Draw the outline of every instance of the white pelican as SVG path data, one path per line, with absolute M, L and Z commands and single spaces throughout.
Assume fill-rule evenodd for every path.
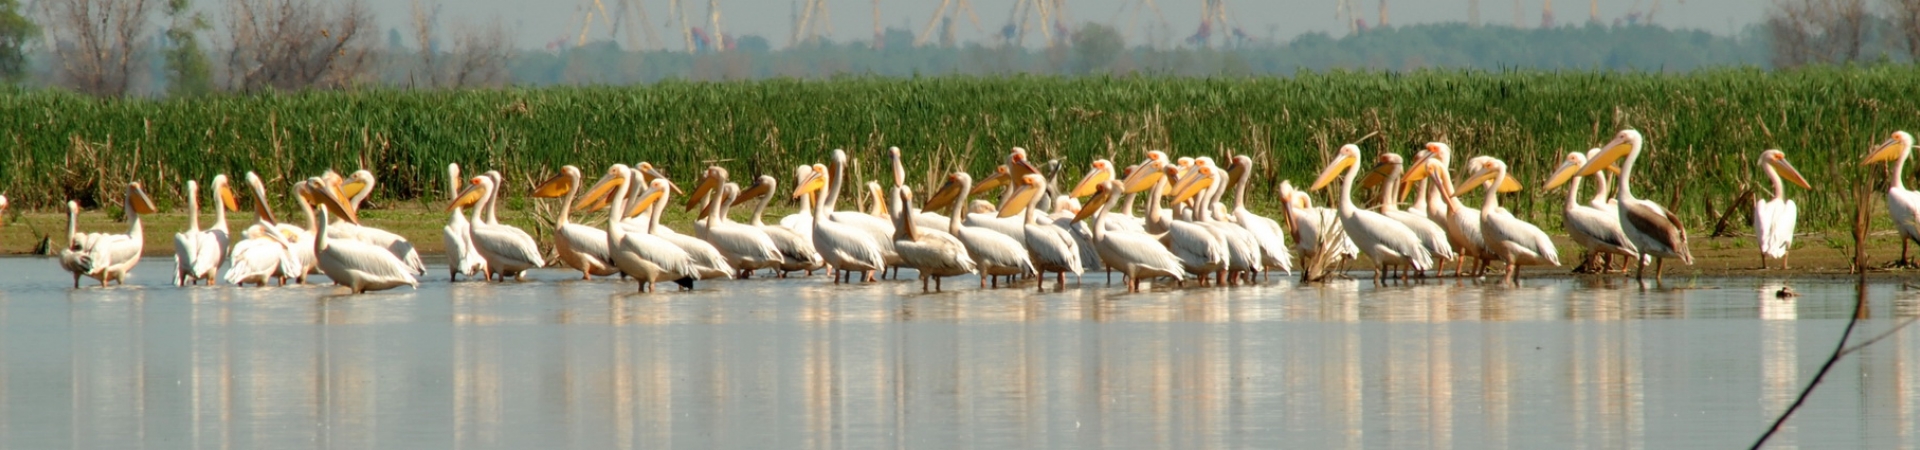
M 1589 250 L 1593 257 L 1616 254 L 1635 259 L 1640 257 L 1620 225 L 1617 211 L 1602 209 L 1604 202 L 1590 202 L 1584 205 L 1577 201 L 1581 182 L 1580 177 L 1573 175 L 1588 163 L 1587 155 L 1580 152 L 1570 152 L 1545 185 L 1547 189 L 1552 189 L 1562 184 L 1569 183 L 1563 215 L 1563 224 L 1573 241 Z M 1601 273 L 1609 270 L 1603 263 Z M 1604 181 L 1600 189 L 1605 190 Z M 1602 176 L 1603 172 L 1594 175 Z
M 894 220 L 895 224 L 894 244 L 904 263 L 914 267 L 923 286 L 923 293 L 928 290 L 928 280 L 932 278 L 934 290 L 939 290 L 941 280 L 946 277 L 975 273 L 976 266 L 963 243 L 950 234 L 934 229 L 921 229 L 915 222 L 910 188 L 898 184 L 895 189 L 898 206 Z
M 1211 275 L 1219 274 L 1224 281 L 1224 271 L 1228 269 L 1230 255 L 1224 240 L 1210 230 L 1196 223 L 1172 219 L 1173 215 L 1160 209 L 1160 201 L 1167 187 L 1168 178 L 1174 178 L 1173 182 L 1180 183 L 1178 168 L 1156 161 L 1143 167 L 1128 177 L 1127 185 L 1152 183 L 1150 187 L 1147 225 L 1149 232 L 1159 229 L 1164 229 L 1159 240 L 1178 257 L 1184 270 L 1195 276 L 1201 284 L 1205 284 Z
M 473 177 L 469 182 L 469 186 L 447 207 L 448 211 L 462 207 L 475 207 L 470 225 L 469 236 L 476 249 L 485 260 L 489 271 L 487 278 L 491 280 L 496 273 L 503 281 L 508 275 L 522 281 L 526 270 L 544 266 L 545 262 L 533 238 L 518 228 L 486 221 L 482 213 L 492 208 L 497 201 L 497 187 L 493 178 L 484 175 Z
M 611 208 L 606 233 L 612 264 L 623 273 L 637 280 L 639 292 L 648 292 L 658 281 L 673 281 L 684 289 L 692 289 L 695 272 L 690 256 L 677 246 L 653 234 L 628 232 L 618 219 L 627 215 L 627 201 L 631 188 L 638 176 L 624 164 L 615 164 L 604 178 L 589 190 L 588 198 L 580 199 L 581 203 L 591 203 L 611 192 Z M 647 208 L 664 201 L 665 193 L 671 190 L 671 183 L 663 179 L 657 179 L 640 195 L 641 201 L 633 206 L 637 208 Z M 648 221 L 654 221 L 656 216 L 651 216 Z
M 1797 207 L 1794 201 L 1786 199 L 1783 178 L 1807 189 L 1812 188 L 1796 169 L 1788 163 L 1783 152 L 1775 148 L 1762 152 L 1759 161 L 1760 166 L 1771 179 L 1773 187 L 1773 197 L 1769 200 L 1756 200 L 1754 219 L 1755 234 L 1761 254 L 1762 269 L 1766 268 L 1765 260 L 1770 257 L 1781 260 L 1782 270 L 1787 268 L 1787 253 L 1790 249 L 1797 218 Z
M 225 213 L 229 209 L 238 210 L 226 177 L 222 174 L 215 177 L 211 186 L 214 193 L 216 219 L 213 225 L 204 230 L 200 229 L 199 214 L 198 186 L 194 180 L 188 180 L 186 186 L 189 209 L 189 231 L 174 234 L 176 272 L 174 280 L 176 286 L 200 282 L 217 283 L 216 275 L 226 256 L 229 240 L 229 231 Z
M 1401 179 L 1404 172 L 1404 160 L 1400 155 L 1393 153 L 1382 153 L 1376 159 L 1376 163 L 1373 169 L 1362 181 L 1363 187 L 1381 186 L 1379 193 L 1381 214 L 1400 222 L 1416 233 L 1437 267 L 1442 266 L 1456 257 L 1450 238 L 1445 228 L 1428 216 L 1425 211 L 1416 212 L 1399 209 Z
M 1887 207 L 1893 223 L 1903 236 L 1902 243 L 1902 252 L 1899 262 L 1908 263 L 1908 246 L 1910 242 L 1920 242 L 1920 192 L 1909 190 L 1903 186 L 1904 166 L 1914 144 L 1913 137 L 1905 131 L 1894 131 L 1890 138 L 1875 146 L 1862 164 L 1893 162 L 1893 166 L 1889 172 L 1890 184 L 1886 197 Z
M 1074 248 L 1078 251 L 1083 270 L 1102 269 L 1108 274 L 1108 281 L 1111 281 L 1112 269 L 1105 265 L 1093 243 L 1091 231 L 1088 224 L 1074 220 L 1083 209 L 1081 203 L 1076 199 L 1068 195 L 1060 195 L 1054 201 L 1055 210 L 1051 216 L 1051 220 L 1058 227 L 1067 231 L 1074 241 Z
M 810 272 L 825 267 L 825 262 L 812 244 L 809 238 L 785 226 L 765 224 L 762 219 L 764 211 L 777 189 L 777 182 L 774 177 L 762 175 L 735 201 L 734 206 L 752 199 L 759 199 L 754 208 L 751 225 L 759 228 L 773 241 L 781 256 L 782 260 L 778 268 L 779 276 L 784 278 L 788 272 L 799 271 Z
M 1359 248 L 1346 235 L 1339 223 L 1339 212 L 1335 209 L 1312 206 L 1310 194 L 1291 187 L 1290 181 L 1283 180 L 1279 189 L 1294 245 L 1292 249 L 1300 253 L 1302 259 L 1311 260 L 1319 258 L 1323 250 L 1330 250 L 1334 253 L 1328 256 L 1343 259 L 1354 259 L 1360 256 Z
M 448 262 L 450 280 L 457 280 L 459 276 L 464 275 L 470 278 L 476 274 L 487 273 L 486 262 L 474 246 L 469 235 L 471 225 L 460 207 L 450 210 L 449 223 L 443 229 L 443 241 Z M 459 165 L 450 163 L 448 167 L 449 201 L 456 200 L 461 190 L 461 182 Z M 567 216 L 563 213 L 563 220 Z
M 265 286 L 268 280 L 299 270 L 299 263 L 293 260 L 293 256 L 283 235 L 270 227 L 262 226 L 251 226 L 242 231 L 243 239 L 233 245 L 230 258 L 231 263 L 224 278 L 228 283 L 238 286 L 252 283 L 258 286 Z
M 864 272 L 863 282 L 876 282 L 873 272 L 884 269 L 886 263 L 879 244 L 864 230 L 854 226 L 826 219 L 831 213 L 826 203 L 831 194 L 809 195 L 827 189 L 828 185 L 838 183 L 824 170 L 813 170 L 796 188 L 792 198 L 810 197 L 817 203 L 812 210 L 812 218 L 809 225 L 812 243 L 825 261 L 836 272 L 833 281 L 836 285 L 853 272 Z M 844 155 L 836 151 L 836 156 Z M 817 165 L 815 169 L 825 169 Z
M 397 257 L 405 261 L 417 276 L 425 273 L 425 265 L 414 246 L 405 238 L 397 234 L 381 229 L 362 225 L 354 221 L 344 221 L 330 227 L 331 238 L 357 240 L 387 249 Z M 369 197 L 377 182 L 371 172 L 366 170 L 356 170 L 343 183 L 336 181 L 332 184 L 324 184 L 320 186 L 333 186 L 337 184 L 338 190 L 337 195 L 343 198 L 343 207 L 355 213 L 355 220 L 363 202 Z
M 1235 223 L 1237 218 L 1227 212 L 1223 200 L 1228 189 L 1233 183 L 1232 174 L 1216 165 L 1212 159 L 1203 157 L 1197 161 L 1206 167 L 1214 180 L 1209 190 L 1210 194 L 1202 194 L 1205 200 L 1202 206 L 1203 213 L 1201 224 L 1212 228 L 1226 240 L 1231 257 L 1229 268 L 1234 274 L 1230 274 L 1229 284 L 1241 281 L 1252 282 L 1253 275 L 1266 271 L 1266 258 L 1260 241 L 1250 230 Z M 1235 274 L 1245 280 L 1235 279 Z
M 936 230 L 943 229 L 950 220 L 947 216 L 931 211 L 922 209 L 913 216 L 917 227 L 929 230 Z M 906 186 L 906 173 L 901 158 L 901 150 L 897 147 L 889 147 L 889 156 L 892 167 L 894 186 Z M 890 196 L 887 200 L 890 206 L 899 199 Z
M 1251 158 L 1245 155 L 1238 155 L 1233 157 L 1227 171 L 1235 192 L 1235 197 L 1231 212 L 1236 224 L 1251 233 L 1261 249 L 1264 265 L 1268 267 L 1277 267 L 1287 273 L 1292 272 L 1292 258 L 1284 238 L 1282 228 L 1278 221 L 1252 213 L 1245 206 L 1245 194 L 1253 166 Z
M 1446 159 L 1449 149 L 1443 145 L 1436 147 L 1431 143 L 1429 150 L 1424 152 L 1402 181 L 1399 189 L 1412 188 L 1414 182 L 1427 183 L 1428 191 L 1440 194 L 1437 201 L 1430 200 L 1427 206 L 1428 219 L 1432 221 L 1435 214 L 1439 216 L 1439 223 L 1444 229 L 1449 242 L 1461 257 L 1456 258 L 1456 276 L 1472 275 L 1477 276 L 1484 274 L 1494 257 L 1482 231 L 1480 210 L 1463 205 L 1457 197 Z M 1516 192 L 1520 186 L 1510 178 L 1500 187 L 1500 192 Z M 1466 167 L 1473 167 L 1489 157 L 1479 156 L 1469 160 Z M 1464 257 L 1476 258 L 1476 264 L 1471 271 L 1467 270 Z
M 314 232 L 317 228 L 317 219 L 312 206 L 319 201 L 314 192 L 305 188 L 307 179 L 293 183 L 291 196 L 300 208 L 306 220 L 306 227 L 275 221 L 271 225 L 287 242 L 296 265 L 294 270 L 281 274 L 281 283 L 285 284 L 287 278 L 293 278 L 297 284 L 305 284 L 308 275 L 319 273 L 313 244 Z M 249 172 L 249 184 L 258 183 L 258 177 Z M 264 199 L 264 189 L 256 191 Z
M 1177 282 L 1184 279 L 1184 271 L 1178 258 L 1152 236 L 1144 233 L 1110 228 L 1104 224 L 1116 203 L 1112 198 L 1128 189 L 1119 180 L 1109 180 L 1098 185 L 1094 194 L 1074 219 L 1078 221 L 1093 217 L 1089 227 L 1096 249 L 1105 265 L 1126 274 L 1129 292 L 1139 292 L 1141 280 L 1150 277 L 1171 277 Z
M 59 251 L 59 261 L 62 268 L 72 274 L 73 278 L 74 288 L 78 288 L 81 276 L 90 274 L 93 263 L 91 259 L 92 246 L 101 235 L 97 233 L 80 233 L 77 229 L 79 207 L 76 202 L 69 200 L 67 204 L 68 216 L 68 245 Z
M 1215 194 L 1222 193 L 1227 183 L 1220 179 L 1225 175 L 1212 162 L 1210 157 L 1195 159 L 1194 167 L 1184 174 L 1179 184 L 1174 190 L 1174 204 L 1185 204 L 1190 215 L 1182 223 L 1199 226 L 1193 230 L 1203 231 L 1224 254 L 1224 264 L 1217 272 L 1217 283 L 1223 286 L 1237 284 L 1240 275 L 1259 271 L 1263 267 L 1258 244 L 1245 230 L 1234 225 L 1215 221 L 1211 210 Z M 1182 232 L 1180 226 L 1174 226 L 1167 237 L 1169 243 L 1178 242 L 1175 238 Z M 1180 249 L 1175 248 L 1176 255 L 1181 254 Z
M 966 192 L 950 190 L 956 186 L 952 178 L 926 202 L 925 207 L 931 209 L 945 209 L 953 202 L 967 203 L 967 198 L 979 197 L 995 188 L 1009 185 L 1015 181 L 1006 165 L 996 167 L 996 172 Z M 977 202 L 970 205 L 973 211 L 961 215 L 966 226 L 997 232 L 1017 241 L 1024 233 L 1024 226 L 1018 218 L 1009 217 L 1001 218 L 997 212 L 1006 209 L 1007 205 L 990 208 L 983 207 Z M 1004 202 L 1007 193 L 1003 192 L 1001 198 Z M 969 174 L 968 182 L 972 181 Z
M 314 195 L 322 200 L 323 207 L 318 213 L 318 226 L 313 243 L 319 270 L 338 285 L 346 286 L 355 294 L 373 290 L 385 290 L 405 285 L 417 288 L 418 283 L 413 274 L 413 268 L 385 248 L 361 241 L 331 238 L 327 233 L 329 217 L 332 211 L 337 211 L 347 219 L 343 223 L 357 222 L 354 212 L 330 190 L 319 177 L 308 179 L 306 186 Z
M 699 238 L 679 233 L 658 223 L 666 211 L 673 183 L 666 181 L 667 190 L 654 195 L 659 195 L 659 200 L 653 202 L 646 218 L 647 232 L 663 239 L 680 248 L 690 256 L 692 266 L 695 271 L 694 278 L 702 280 L 719 278 L 730 279 L 734 278 L 734 269 L 723 254 L 713 244 Z M 696 233 L 700 232 L 702 224 L 696 224 Z M 636 170 L 636 178 L 645 173 Z M 665 180 L 662 176 L 653 180 Z M 634 231 L 629 227 L 628 232 Z
M 1023 213 L 1024 228 L 1023 239 L 1031 263 L 1041 276 L 1036 282 L 1037 289 L 1044 292 L 1044 275 L 1048 272 L 1056 272 L 1056 290 L 1064 290 L 1064 275 L 1070 272 L 1078 278 L 1085 270 L 1074 238 L 1068 230 L 1058 225 L 1052 220 L 1037 216 L 1034 211 L 1039 208 L 1040 200 L 1046 196 L 1048 185 L 1043 175 L 1032 173 L 1022 177 L 1013 188 L 1008 207 L 999 213 L 1003 218 Z
M 618 269 L 611 264 L 609 252 L 609 239 L 604 230 L 573 223 L 570 216 L 577 193 L 582 186 L 582 176 L 580 170 L 572 165 L 564 165 L 559 174 L 543 182 L 531 195 L 536 198 L 553 198 L 564 197 L 554 231 L 554 245 L 558 259 L 565 265 L 581 272 L 583 280 L 591 280 L 593 276 L 611 276 L 619 273 Z
M 763 269 L 779 270 L 783 257 L 778 247 L 769 235 L 758 227 L 734 222 L 729 218 L 730 206 L 740 194 L 740 189 L 736 183 L 726 182 L 714 191 L 714 199 L 710 201 L 705 216 L 706 226 L 700 230 L 701 238 L 712 244 L 726 259 L 729 265 L 737 271 L 737 278 L 748 278 L 753 272 Z
M 1033 262 L 1021 242 L 1003 233 L 984 228 L 965 225 L 963 219 L 967 214 L 962 209 L 966 204 L 968 193 L 975 191 L 971 177 L 966 172 L 953 172 L 949 177 L 945 187 L 935 194 L 934 198 L 950 197 L 951 215 L 947 231 L 965 245 L 981 277 L 981 287 L 988 287 L 989 281 L 997 288 L 998 277 L 1031 274 L 1035 273 Z M 1024 228 L 1020 230 L 1024 236 Z
M 836 206 L 845 182 L 845 173 L 848 158 L 844 150 L 835 149 L 831 154 L 827 170 L 815 173 L 829 178 L 822 205 L 827 221 L 847 225 L 866 234 L 882 255 L 884 264 L 898 263 L 899 258 L 893 247 L 891 238 L 894 232 L 892 221 L 861 212 L 836 212 Z M 816 242 L 816 249 L 820 245 Z M 884 265 L 880 269 L 885 270 Z
M 1415 233 L 1404 224 L 1372 211 L 1358 209 L 1353 205 L 1351 195 L 1354 178 L 1358 172 L 1357 162 L 1361 159 L 1361 151 L 1356 145 L 1348 144 L 1342 146 L 1332 162 L 1311 186 L 1313 190 L 1324 188 L 1344 172 L 1343 186 L 1338 207 L 1338 215 L 1342 227 L 1348 237 L 1376 263 L 1376 283 L 1385 279 L 1385 268 L 1391 264 L 1408 264 L 1417 272 L 1433 268 L 1433 261 Z
M 138 182 L 132 182 L 127 185 L 124 203 L 125 213 L 130 224 L 129 232 L 122 234 L 97 234 L 92 240 L 87 257 L 86 275 L 101 281 L 102 286 L 116 281 L 123 285 L 126 276 L 138 262 L 143 249 L 144 235 L 141 214 L 151 214 L 158 210 Z
M 1576 174 L 1589 175 L 1604 169 L 1623 157 L 1617 194 L 1618 220 L 1629 239 L 1643 256 L 1640 260 L 1637 278 L 1642 276 L 1646 264 L 1645 256 L 1656 259 L 1656 283 L 1661 281 L 1665 259 L 1678 258 L 1685 264 L 1691 265 L 1693 261 L 1688 245 L 1686 230 L 1677 216 L 1653 202 L 1634 198 L 1630 190 L 1631 176 L 1643 142 L 1640 132 L 1631 129 L 1622 131 Z
M 1515 284 L 1520 265 L 1560 265 L 1556 248 L 1548 235 L 1535 226 L 1515 217 L 1505 209 L 1498 206 L 1498 195 L 1500 187 L 1510 179 L 1507 166 L 1503 161 L 1490 158 L 1480 165 L 1468 167 L 1473 171 L 1456 189 L 1456 196 L 1459 188 L 1468 189 L 1487 182 L 1487 194 L 1481 209 L 1481 228 L 1484 240 L 1489 246 L 1494 257 L 1506 263 L 1506 284 Z

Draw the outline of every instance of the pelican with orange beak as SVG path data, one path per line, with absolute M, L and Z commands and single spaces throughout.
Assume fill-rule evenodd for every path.
M 1908 242 L 1920 242 L 1920 193 L 1903 187 L 1904 166 L 1907 161 L 1914 143 L 1913 137 L 1906 131 L 1894 131 L 1890 138 L 1876 145 L 1862 164 L 1867 164 L 1893 162 L 1892 169 L 1889 173 L 1890 183 L 1886 198 L 1888 211 L 1896 227 L 1902 234 L 1902 252 L 1899 262 L 1903 264 L 1911 264 L 1908 254 Z
M 1481 227 L 1484 241 L 1491 251 L 1493 257 L 1505 262 L 1507 267 L 1505 282 L 1509 285 L 1515 284 L 1522 265 L 1560 265 L 1556 248 L 1548 235 L 1534 225 L 1519 219 L 1503 208 L 1499 207 L 1499 188 L 1512 179 L 1504 162 L 1491 157 L 1483 160 L 1471 161 L 1467 168 L 1472 171 L 1454 190 L 1454 195 L 1485 183 L 1487 194 L 1480 211 Z
M 1602 151 L 1583 166 L 1575 175 L 1582 176 L 1595 174 L 1623 158 L 1616 197 L 1618 223 L 1641 256 L 1635 278 L 1643 279 L 1647 256 L 1656 260 L 1656 284 L 1661 282 L 1665 259 L 1678 259 L 1685 264 L 1691 265 L 1693 261 L 1685 228 L 1676 215 L 1654 202 L 1637 198 L 1632 195 L 1630 185 L 1635 163 L 1643 145 L 1643 138 L 1637 130 L 1621 130 L 1611 142 L 1601 147 Z
M 1340 148 L 1328 166 L 1310 187 L 1311 191 L 1327 187 L 1335 178 L 1343 178 L 1338 210 L 1341 226 L 1351 240 L 1376 263 L 1376 282 L 1384 281 L 1386 276 L 1385 267 L 1392 264 L 1406 264 L 1418 271 L 1434 268 L 1434 261 L 1413 230 L 1401 223 L 1375 212 L 1357 208 L 1352 201 L 1352 191 L 1362 151 L 1354 144 L 1346 144 Z
M 1761 254 L 1761 268 L 1766 269 L 1766 258 L 1780 259 L 1782 269 L 1786 269 L 1788 265 L 1786 258 L 1792 242 L 1797 219 L 1797 207 L 1794 201 L 1785 198 L 1785 189 L 1783 178 L 1805 189 L 1812 189 L 1804 178 L 1786 159 L 1785 153 L 1777 149 L 1763 151 L 1759 159 L 1760 168 L 1770 177 L 1773 187 L 1773 198 L 1764 200 L 1756 199 L 1754 219 L 1755 234 Z

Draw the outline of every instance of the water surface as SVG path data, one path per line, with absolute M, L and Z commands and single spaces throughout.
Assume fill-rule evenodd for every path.
M 631 282 L 575 281 L 564 271 L 535 272 L 536 283 L 447 283 L 438 267 L 421 287 L 352 297 L 322 286 L 254 288 L 168 286 L 170 260 L 146 259 L 128 287 L 67 289 L 70 279 L 48 258 L 0 259 L 0 448 L 678 448 L 1343 447 L 1528 448 L 1727 447 L 1748 445 L 1807 382 L 1832 349 L 1852 310 L 1856 286 L 1849 280 L 1697 279 L 1690 289 L 1645 289 L 1619 280 L 1534 280 L 1521 289 L 1487 288 L 1454 281 L 1383 287 L 1352 281 L 1305 286 L 1279 280 L 1233 289 L 1166 289 L 1127 295 L 1095 274 L 1063 293 L 1035 294 L 1028 289 L 977 290 L 972 279 L 949 280 L 947 293 L 920 294 L 917 281 L 834 287 L 824 277 L 706 283 L 698 291 L 635 295 Z M 1843 360 L 1774 444 L 1781 446 L 1894 448 L 1920 446 L 1920 332 L 1905 332 Z M 1920 312 L 1920 293 L 1886 280 L 1866 287 L 1870 306 L 1859 334 L 1873 334 Z M 1782 301 L 1771 294 L 1785 282 L 1803 295 Z

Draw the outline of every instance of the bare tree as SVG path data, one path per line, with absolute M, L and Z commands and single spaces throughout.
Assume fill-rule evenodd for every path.
M 439 9 L 438 4 L 428 8 L 416 0 L 413 10 L 412 31 L 420 52 L 414 74 L 415 82 L 428 87 L 503 86 L 508 80 L 507 62 L 513 57 L 511 34 L 498 19 L 483 25 L 460 22 L 455 25 L 450 48 L 443 49 L 439 44 L 434 25 L 437 20 Z
M 358 0 L 349 0 L 330 11 L 323 2 L 314 0 L 230 0 L 227 29 L 230 34 L 226 58 L 227 83 L 234 90 L 322 88 L 345 87 L 368 78 L 374 61 L 374 49 L 377 42 L 377 25 L 364 3 Z
M 47 25 L 59 63 L 60 82 L 80 91 L 96 95 L 119 96 L 129 92 L 136 70 L 140 65 L 137 59 L 141 43 L 145 42 L 150 28 L 149 21 L 153 0 L 48 0 L 42 3 Z
M 1893 33 L 1889 33 L 1906 52 L 1915 60 L 1920 60 L 1920 0 L 1886 0 L 1889 11 L 1891 24 L 1896 28 Z
M 1766 28 L 1773 47 L 1773 62 L 1776 67 L 1791 67 L 1809 64 L 1837 63 L 1858 60 L 1870 21 L 1865 0 L 1776 0 L 1774 7 L 1767 15 Z

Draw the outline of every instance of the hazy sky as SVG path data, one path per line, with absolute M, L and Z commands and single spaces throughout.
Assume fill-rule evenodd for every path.
M 472 22 L 500 18 L 514 30 L 522 47 L 539 47 L 563 39 L 570 40 L 579 33 L 581 17 L 593 0 L 440 0 L 443 27 L 461 20 Z M 1668 26 L 1703 29 L 1718 34 L 1730 34 L 1761 18 L 1769 1 L 1753 0 L 1598 0 L 1599 15 L 1608 23 L 1638 8 L 1643 11 L 1659 2 L 1656 22 Z M 1335 16 L 1337 0 L 1225 0 L 1230 20 L 1255 37 L 1277 36 L 1283 39 L 1312 30 L 1344 35 L 1345 27 Z M 717 0 L 722 30 L 731 35 L 757 34 L 767 37 L 776 48 L 786 46 L 792 33 L 794 13 L 805 0 Z M 1387 2 L 1390 24 L 1467 21 L 1469 0 L 1391 0 Z M 820 0 L 825 2 L 835 41 L 871 38 L 874 0 Z M 1064 16 L 1071 25 L 1092 21 L 1124 26 L 1129 17 L 1119 11 L 1137 9 L 1143 0 L 1064 0 Z M 942 0 L 878 0 L 882 27 L 905 27 L 917 33 L 923 29 Z M 964 41 L 981 40 L 1009 22 L 1016 0 L 966 0 L 979 17 L 984 34 L 964 19 L 956 22 L 956 37 Z M 1543 1 L 1480 0 L 1481 17 L 1484 23 L 1512 25 L 1517 5 L 1526 27 L 1540 24 Z M 1161 10 L 1172 34 L 1184 38 L 1196 29 L 1202 13 L 1202 0 L 1151 0 Z M 626 0 L 646 11 L 663 45 L 680 48 L 678 27 L 670 24 L 670 0 Z M 408 19 L 412 3 L 408 0 L 372 0 L 371 5 L 385 27 L 399 26 Z M 1565 24 L 1587 21 L 1589 1 L 1561 0 L 1555 4 L 1557 22 Z M 707 24 L 708 0 L 683 0 L 690 21 Z M 1377 21 L 1380 0 L 1350 0 L 1369 24 Z M 596 23 L 590 39 L 607 37 L 605 23 Z M 611 12 L 624 0 L 602 0 Z M 1134 43 L 1142 43 L 1144 31 L 1129 33 Z M 1029 31 L 1029 45 L 1038 43 L 1037 30 Z

